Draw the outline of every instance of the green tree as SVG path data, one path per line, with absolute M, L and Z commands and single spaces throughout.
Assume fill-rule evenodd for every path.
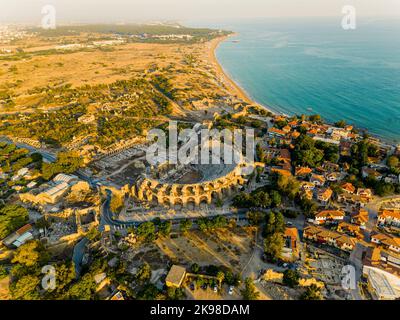
M 225 272 L 225 278 L 224 280 L 227 285 L 236 286 L 238 286 L 240 282 L 240 276 L 237 274 L 235 274 L 231 271 L 229 270 Z
M 300 189 L 300 183 L 294 177 L 282 175 L 279 175 L 276 183 L 277 185 L 277 189 L 282 193 L 288 197 L 290 199 L 294 199 L 295 197 L 298 193 Z
M 111 198 L 110 204 L 110 208 L 113 213 L 115 213 L 115 214 L 120 212 L 124 206 L 124 200 L 123 196 L 122 196 L 118 194 L 113 194 Z
M 323 300 L 322 293 L 321 295 L 321 290 L 314 284 L 310 285 L 312 286 L 307 287 L 306 291 L 301 295 L 300 299 L 303 300 Z
M 170 300 L 181 300 L 185 298 L 185 294 L 183 289 L 181 288 L 168 287 L 167 290 L 167 299 Z M 157 294 L 156 297 L 157 299 Z
M 322 119 L 320 115 L 318 114 L 314 114 L 316 115 L 310 115 L 309 117 L 309 121 L 317 123 L 321 123 L 322 121 Z
M 197 263 L 193 263 L 195 264 L 192 264 L 191 268 L 191 272 L 195 274 L 199 273 L 200 269 L 200 267 Z
M 249 211 L 246 215 L 247 218 L 250 224 L 254 226 L 259 226 L 263 219 L 264 219 L 265 215 L 263 212 L 257 211 Z
M 241 293 L 243 300 L 258 300 L 260 294 L 259 293 L 256 289 L 252 279 L 250 278 L 246 278 L 245 283 L 245 287 L 242 291 L 241 289 Z
M 74 300 L 91 300 L 93 297 L 97 287 L 96 283 L 91 273 L 86 273 L 79 281 L 71 286 L 68 291 L 67 294 L 68 298 Z
M 74 263 L 70 262 L 68 263 L 61 263 L 57 264 L 56 269 L 56 290 L 59 292 L 64 292 L 64 291 L 75 279 L 76 278 L 75 267 Z
M 266 225 L 265 225 L 263 233 L 263 236 L 266 237 L 271 234 L 275 233 L 275 224 L 276 220 L 275 215 L 272 211 L 267 217 Z
M 171 221 L 165 221 L 160 223 L 158 228 L 159 232 L 162 236 L 168 237 L 170 235 L 171 231 L 172 225 Z
M 305 134 L 301 134 L 296 140 L 295 144 L 295 148 L 292 154 L 295 165 L 307 166 L 311 167 L 315 167 L 320 164 L 324 157 L 324 152 L 316 148 L 316 143 L 312 138 Z
M 272 202 L 270 197 L 268 193 L 263 191 L 258 191 L 252 194 L 251 193 L 252 200 L 251 198 L 252 206 L 264 208 L 270 207 Z
M 138 292 L 137 297 L 138 300 L 152 300 L 150 301 L 159 300 L 164 300 L 165 298 L 161 293 L 159 289 L 153 284 L 146 284 L 141 291 Z
M 263 232 L 263 236 L 266 237 L 272 235 L 276 233 L 283 233 L 285 230 L 285 221 L 283 216 L 282 213 L 278 212 L 277 213 L 271 212 L 267 217 L 266 225 L 265 226 Z
M 287 270 L 284 272 L 283 279 L 283 284 L 292 288 L 298 286 L 300 278 L 300 276 L 297 271 L 291 270 Z
M 28 222 L 28 211 L 24 208 L 20 206 L 16 205 L 7 205 L 0 209 L 0 238 L 4 238 L 24 225 Z
M 389 157 L 388 157 L 387 161 L 387 165 L 391 168 L 397 168 L 399 165 L 399 158 L 395 156 L 391 156 Z
M 225 276 L 224 272 L 220 271 L 219 271 L 216 276 L 216 278 L 217 278 L 219 282 L 219 286 L 221 287 L 223 280 L 224 282 Z
M 17 249 L 12 260 L 13 263 L 17 263 L 25 265 L 27 267 L 31 267 L 45 262 L 48 260 L 49 256 L 45 249 L 43 245 L 40 241 L 35 240 L 28 242 Z
M 83 166 L 83 160 L 77 152 L 60 152 L 57 156 L 56 162 L 52 163 L 47 163 L 43 162 L 42 167 L 42 175 L 45 180 L 49 180 L 55 175 L 59 173 L 65 173 L 69 174 L 73 173 Z
M 86 239 L 87 238 L 91 241 L 96 241 L 100 239 L 101 233 L 97 228 L 98 227 L 92 227 L 88 232 L 86 235 Z
M 382 197 L 393 195 L 395 192 L 395 187 L 393 184 L 384 182 L 385 181 L 380 181 L 378 182 L 377 182 L 374 189 L 376 194 Z
M 271 200 L 272 207 L 276 208 L 281 206 L 282 202 L 282 198 L 278 191 L 274 190 L 273 189 L 270 193 L 271 198 L 272 202 Z
M 156 238 L 156 231 L 155 226 L 153 222 L 145 222 L 138 226 L 138 227 L 136 231 L 137 236 L 142 240 L 144 240 L 150 242 L 155 240 Z
M 135 277 L 139 282 L 143 284 L 148 282 L 151 278 L 152 273 L 151 268 L 149 264 L 145 262 L 144 264 L 139 267 L 136 273 Z
M 38 287 L 40 280 L 38 276 L 32 275 L 27 275 L 22 277 L 15 282 L 10 285 L 10 292 L 13 299 L 20 300 L 38 300 L 40 297 Z
M 180 231 L 183 233 L 187 233 L 192 227 L 192 221 L 187 219 L 183 220 L 181 220 L 180 223 Z
M 277 212 L 276 214 L 275 212 L 275 232 L 282 233 L 284 233 L 286 228 L 285 223 L 284 217 L 282 213 L 281 212 Z
M 345 120 L 341 120 L 335 123 L 335 125 L 336 127 L 343 128 L 346 126 L 346 122 Z
M 280 233 L 273 233 L 272 235 L 268 235 L 264 240 L 264 252 L 267 257 L 270 261 L 275 261 L 280 258 L 284 244 L 284 240 L 282 234 Z
M 8 276 L 8 273 L 5 267 L 1 265 L 0 266 L 0 280 Z
M 300 201 L 300 206 L 303 211 L 304 215 L 309 218 L 314 218 L 315 214 L 318 209 L 318 205 L 313 201 L 306 198 L 302 198 Z

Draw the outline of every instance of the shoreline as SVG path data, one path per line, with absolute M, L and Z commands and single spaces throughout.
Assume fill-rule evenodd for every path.
M 209 60 L 213 65 L 218 76 L 227 87 L 230 93 L 238 97 L 238 98 L 251 105 L 256 105 L 261 107 L 265 109 L 273 114 L 277 114 L 276 112 L 265 106 L 253 100 L 246 91 L 231 78 L 223 68 L 218 60 L 216 55 L 216 51 L 220 44 L 236 34 L 232 34 L 227 36 L 216 38 L 210 41 Z
M 218 60 L 216 55 L 216 51 L 220 44 L 228 39 L 233 36 L 238 35 L 235 33 L 227 36 L 216 38 L 210 41 L 209 60 L 214 66 L 218 76 L 223 80 L 223 82 L 227 87 L 231 94 L 241 99 L 245 102 L 251 105 L 256 105 L 261 107 L 270 112 L 274 115 L 283 115 L 289 117 L 289 116 L 282 112 L 278 112 L 270 109 L 270 108 L 251 99 L 248 93 L 229 76 L 222 66 Z M 396 147 L 398 143 L 394 141 L 390 141 L 391 139 L 383 137 L 377 134 L 372 133 L 369 129 L 361 128 L 354 126 L 355 128 L 360 130 L 365 131 L 372 137 L 378 139 L 382 143 L 387 145 Z M 328 124 L 334 125 L 328 121 L 324 121 Z

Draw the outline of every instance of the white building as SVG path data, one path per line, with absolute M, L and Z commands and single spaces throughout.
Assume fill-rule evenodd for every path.
M 400 298 L 400 278 L 392 274 L 377 268 L 364 265 L 363 272 L 364 276 L 368 279 L 369 288 L 371 293 L 376 300 L 394 300 Z

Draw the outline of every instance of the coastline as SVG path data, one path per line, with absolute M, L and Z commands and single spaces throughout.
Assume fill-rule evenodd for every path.
M 218 76 L 227 87 L 230 92 L 245 102 L 251 105 L 256 105 L 261 107 L 275 115 L 280 115 L 289 116 L 283 113 L 275 111 L 264 105 L 257 102 L 250 98 L 249 94 L 232 79 L 223 68 L 218 60 L 216 55 L 216 51 L 219 45 L 231 37 L 237 35 L 235 33 L 230 35 L 222 37 L 216 38 L 210 41 L 209 60 L 214 66 Z M 361 128 L 357 128 L 365 131 L 373 137 L 377 139 L 382 143 L 386 145 L 392 146 L 396 146 L 398 144 L 394 141 L 391 141 L 391 139 L 383 137 L 377 134 L 372 133 L 367 129 Z
M 224 83 L 232 94 L 236 96 L 245 102 L 252 105 L 258 105 L 275 114 L 275 112 L 251 99 L 247 92 L 234 81 L 227 73 L 219 62 L 216 56 L 216 51 L 220 44 L 236 34 L 232 34 L 227 36 L 216 38 L 210 41 L 209 57 L 209 61 L 213 64 L 217 73 L 218 77 L 222 79 Z

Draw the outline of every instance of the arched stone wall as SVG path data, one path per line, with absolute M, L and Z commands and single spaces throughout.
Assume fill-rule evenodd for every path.
M 168 207 L 179 205 L 183 207 L 187 207 L 190 204 L 198 206 L 202 203 L 210 204 L 214 201 L 225 198 L 223 196 L 229 196 L 236 192 L 240 186 L 244 184 L 245 180 L 241 176 L 237 176 L 233 174 L 219 179 L 216 181 L 208 181 L 203 183 L 190 185 L 181 185 L 177 184 L 173 185 L 166 184 L 162 184 L 156 181 L 145 178 L 139 181 L 132 189 L 132 195 L 136 197 L 141 201 L 156 203 Z
M 160 183 L 159 181 L 149 178 L 143 178 L 137 181 L 136 185 L 132 187 L 132 195 L 138 199 L 138 200 L 153 203 L 167 207 L 171 207 L 177 205 L 184 207 L 189 207 L 193 205 L 198 206 L 202 203 L 206 204 L 210 204 L 214 201 L 220 200 L 227 196 L 230 196 L 239 190 L 241 186 L 245 184 L 245 180 L 242 176 L 237 174 L 238 170 L 234 170 L 224 177 L 219 177 L 215 180 L 194 184 L 176 184 Z

